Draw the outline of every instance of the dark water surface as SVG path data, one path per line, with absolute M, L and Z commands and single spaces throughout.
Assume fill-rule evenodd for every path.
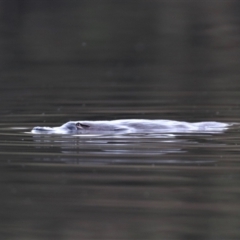
M 240 55 L 240 4 L 237 0 L 225 1 L 146 0 L 132 1 L 90 0 L 86 1 L 64 0 L 41 1 L 23 0 L 1 0 L 0 5 L 0 169 L 0 239 L 7 240 L 116 240 L 140 239 L 148 240 L 240 240 L 240 126 L 236 125 L 219 134 L 206 133 L 136 134 L 122 135 L 34 135 L 29 132 L 35 126 L 58 126 L 70 120 L 165 119 L 191 122 L 214 121 L 229 123 L 240 123 L 240 73 L 239 69 Z
M 230 91 L 207 92 L 201 94 L 213 98 L 213 102 L 206 103 L 200 99 L 201 93 L 188 91 L 175 91 L 161 94 L 159 102 L 152 99 L 154 92 L 146 90 L 147 101 L 124 98 L 117 96 L 113 99 L 97 101 L 91 100 L 93 92 L 98 93 L 96 88 L 74 88 L 74 82 L 70 82 L 64 89 L 60 88 L 54 91 L 56 85 L 48 88 L 36 88 L 23 85 L 28 90 L 24 92 L 21 85 L 16 84 L 16 93 L 21 93 L 23 97 L 16 96 L 1 104 L 0 152 L 1 170 L 1 233 L 2 239 L 239 239 L 240 209 L 239 195 L 240 191 L 239 126 L 234 126 L 225 132 L 214 134 L 209 133 L 104 135 L 85 135 L 81 136 L 61 135 L 34 135 L 29 132 L 33 126 L 57 126 L 69 120 L 134 118 L 167 119 L 194 121 L 213 120 L 225 122 L 238 122 L 237 116 L 239 111 L 233 103 L 222 104 L 220 98 L 218 106 L 214 101 L 214 94 L 230 95 Z M 200 102 L 204 107 L 196 106 L 190 101 L 184 105 L 178 105 L 176 99 L 183 100 L 186 96 Z M 112 92 L 108 91 L 104 94 L 103 85 L 100 91 L 105 97 Z M 132 91 L 126 90 L 124 94 L 130 98 Z M 6 86 L 3 94 L 11 91 Z M 233 92 L 230 99 L 237 100 Z M 135 95 L 140 98 L 141 92 Z M 61 94 L 62 100 L 57 100 Z M 83 103 L 77 98 L 84 99 Z M 49 97 L 54 93 L 54 98 Z

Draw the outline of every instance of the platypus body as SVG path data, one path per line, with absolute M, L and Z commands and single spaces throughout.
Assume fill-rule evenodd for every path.
M 58 127 L 34 127 L 31 132 L 37 134 L 102 134 L 107 133 L 114 134 L 137 133 L 174 133 L 197 132 L 221 132 L 227 129 L 232 124 L 210 121 L 206 122 L 188 123 L 190 122 L 167 120 L 156 120 L 134 119 L 127 120 L 123 120 L 101 121 L 70 121 Z

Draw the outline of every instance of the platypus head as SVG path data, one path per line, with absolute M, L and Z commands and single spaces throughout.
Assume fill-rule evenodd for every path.
M 41 133 L 45 134 L 54 133 L 58 134 L 77 133 L 78 131 L 82 131 L 88 129 L 89 127 L 89 125 L 83 124 L 79 122 L 70 121 L 66 123 L 59 127 L 34 127 L 31 132 L 33 133 L 37 133 L 41 134 Z

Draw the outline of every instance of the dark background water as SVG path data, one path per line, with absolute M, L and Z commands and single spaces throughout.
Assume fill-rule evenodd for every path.
M 151 0 L 128 1 L 98 0 L 81 1 L 71 0 L 0 0 L 0 7 L 0 115 L 0 176 L 1 182 L 0 209 L 0 239 L 190 239 L 240 239 L 240 209 L 239 126 L 234 127 L 220 134 L 191 134 L 112 136 L 34 136 L 28 133 L 34 125 L 56 126 L 70 120 L 89 120 L 135 118 L 166 119 L 190 121 L 206 121 L 239 122 L 240 112 L 239 96 L 240 78 L 240 5 L 238 0 L 223 1 Z

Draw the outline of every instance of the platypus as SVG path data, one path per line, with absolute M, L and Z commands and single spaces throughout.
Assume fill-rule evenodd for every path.
M 123 120 L 97 121 L 70 121 L 58 127 L 34 127 L 31 132 L 37 134 L 93 134 L 108 133 L 113 134 L 136 133 L 174 133 L 197 132 L 221 132 L 227 129 L 231 124 L 219 122 L 210 121 L 204 122 L 191 123 L 182 121 L 164 120 L 157 120 L 135 119 L 127 119 Z

